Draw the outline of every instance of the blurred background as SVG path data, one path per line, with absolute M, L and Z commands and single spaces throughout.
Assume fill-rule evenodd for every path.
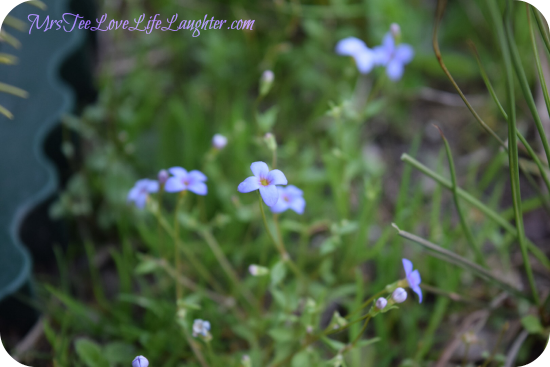
M 439 66 L 433 50 L 432 37 L 436 5 L 435 0 L 261 0 L 209 1 L 187 0 L 53 0 L 18 6 L 10 15 L 21 22 L 4 23 L 0 57 L 9 54 L 13 61 L 0 63 L 0 82 L 22 89 L 0 94 L 0 105 L 8 112 L 0 115 L 0 225 L 0 332 L 5 348 L 21 362 L 34 366 L 96 366 L 74 346 L 75 339 L 94 340 L 111 366 L 128 365 L 135 355 L 144 354 L 161 366 L 198 366 L 183 338 L 176 333 L 169 299 L 149 301 L 165 291 L 167 279 L 153 272 L 136 273 L 140 253 L 153 253 L 158 243 L 154 218 L 127 205 L 126 194 L 138 178 L 155 178 L 160 169 L 176 166 L 202 170 L 209 178 L 209 196 L 203 201 L 193 196 L 185 206 L 189 217 L 182 237 L 224 285 L 224 277 L 201 237 L 193 233 L 192 218 L 209 220 L 224 252 L 248 288 L 257 286 L 245 273 L 249 264 L 258 262 L 258 248 L 270 240 L 262 232 L 254 196 L 237 194 L 236 187 L 249 173 L 249 163 L 260 160 L 271 163 L 271 154 L 262 137 L 269 131 L 277 138 L 278 165 L 290 181 L 304 190 L 308 208 L 302 218 L 292 213 L 280 220 L 290 253 L 314 280 L 310 296 L 318 300 L 326 320 L 336 308 L 344 315 L 356 297 L 367 297 L 402 276 L 401 257 L 409 257 L 422 274 L 423 282 L 438 289 L 426 292 L 424 303 L 374 319 L 369 335 L 382 340 L 352 360 L 358 366 L 480 365 L 496 345 L 500 348 L 493 365 L 505 365 L 506 353 L 524 329 L 521 318 L 533 311 L 527 303 L 510 299 L 501 300 L 496 310 L 488 307 L 501 293 L 463 270 L 441 262 L 396 236 L 389 226 L 392 222 L 467 257 L 468 247 L 458 225 L 451 194 L 399 159 L 405 151 L 445 177 L 449 177 L 442 141 L 434 123 L 442 129 L 452 147 L 460 185 L 511 220 L 509 176 L 497 143 L 481 129 Z M 498 95 L 504 99 L 504 71 L 484 0 L 461 0 L 448 3 L 438 37 L 445 64 L 475 109 L 500 137 L 507 137 L 507 126 L 485 85 L 467 41 L 473 41 Z M 187 30 L 172 32 L 84 31 L 27 33 L 29 13 L 53 17 L 67 12 L 78 13 L 86 18 L 131 19 L 158 14 L 164 20 L 177 13 L 179 19 L 249 19 L 254 20 L 253 30 L 205 30 L 196 38 Z M 354 35 L 371 47 L 379 45 L 393 22 L 401 25 L 402 41 L 414 47 L 415 56 L 399 82 L 384 81 L 374 99 L 358 110 L 354 107 L 384 75 L 383 68 L 360 76 L 353 59 L 334 54 L 337 41 Z M 492 271 L 527 290 L 519 247 L 473 207 L 467 211 Z M 241 351 L 257 355 L 247 333 L 234 326 L 240 322 L 211 301 L 202 311 L 217 328 L 213 346 L 224 362 L 238 367 Z M 550 126 L 533 59 L 524 3 L 514 5 L 514 31 L 522 61 L 546 127 Z M 550 253 L 550 216 L 541 205 L 533 205 L 525 214 L 526 233 L 544 254 Z M 543 350 L 548 336 L 538 330 L 524 337 L 517 354 L 517 366 L 533 361 Z M 541 150 L 526 102 L 518 101 L 518 127 L 537 150 Z M 533 259 L 534 273 L 544 300 L 550 288 L 549 270 Z M 272 70 L 276 76 L 268 96 L 258 99 L 259 80 L 264 70 Z M 230 144 L 213 159 L 208 158 L 213 134 L 227 135 Z M 466 349 L 460 334 L 477 322 L 476 317 L 486 318 L 475 332 L 478 341 Z M 522 194 L 526 199 L 538 194 L 522 177 Z M 344 128 L 334 119 L 335 108 L 343 109 Z M 250 328 L 266 334 L 271 326 L 257 324 Z M 292 365 L 322 365 L 312 356 L 308 363 Z M 510 326 L 497 344 L 504 322 Z M 540 47 L 545 73 L 549 63 Z M 167 208 L 174 208 L 174 198 L 167 198 Z M 357 285 L 362 283 L 363 295 L 357 295 Z M 198 282 L 192 269 L 185 274 Z

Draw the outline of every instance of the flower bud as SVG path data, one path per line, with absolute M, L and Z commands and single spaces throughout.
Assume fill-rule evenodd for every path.
M 271 70 L 267 70 L 263 72 L 263 73 L 260 80 L 260 96 L 265 96 L 270 90 L 272 86 L 274 79 L 274 74 Z
M 277 143 L 275 138 L 273 134 L 271 133 L 266 133 L 264 137 L 264 141 L 265 141 L 269 150 L 274 151 L 277 149 Z
M 387 304 L 387 302 L 386 298 L 382 297 L 380 297 L 376 302 L 376 304 L 375 304 L 378 309 L 381 310 L 385 308 Z
M 158 176 L 158 181 L 161 186 L 162 186 L 165 184 L 169 177 L 167 170 L 162 169 L 164 170 L 159 171 Z
M 395 289 L 392 295 L 392 299 L 393 299 L 395 303 L 400 303 L 404 302 L 407 298 L 407 293 L 404 289 L 399 287 L 400 288 Z
M 216 149 L 220 150 L 224 148 L 227 144 L 227 140 L 228 141 L 226 137 L 220 134 L 215 134 L 212 139 L 212 146 Z
M 265 275 L 269 273 L 269 269 L 268 268 L 257 265 L 250 265 L 249 267 L 249 271 L 251 275 L 256 276 L 261 276 Z
M 399 40 L 401 37 L 401 31 L 400 26 L 396 23 L 392 23 L 390 26 L 390 32 L 394 38 L 395 40 Z
M 149 366 L 149 362 L 148 361 L 145 357 L 140 355 L 140 356 L 135 357 L 135 358 L 132 363 L 132 367 L 147 367 Z
M 251 360 L 249 356 L 247 355 L 243 355 L 241 362 L 243 367 L 251 367 Z

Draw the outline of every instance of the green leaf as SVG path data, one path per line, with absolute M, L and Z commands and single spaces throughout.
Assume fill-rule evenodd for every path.
M 284 278 L 286 274 L 286 268 L 284 263 L 280 261 L 275 264 L 271 270 L 270 275 L 271 273 L 271 281 L 272 285 L 276 285 L 280 283 Z
M 524 328 L 531 334 L 542 334 L 544 330 L 538 318 L 532 315 L 529 315 L 522 318 L 521 322 Z
M 288 328 L 284 327 L 286 328 L 276 328 L 269 331 L 268 334 L 277 342 L 290 342 L 294 340 L 295 333 L 292 329 Z
M 338 351 L 342 349 L 346 346 L 346 344 L 329 338 L 325 336 L 321 337 L 321 341 L 322 341 L 327 345 L 336 351 Z
M 112 364 L 120 364 L 125 365 L 135 357 L 136 353 L 136 349 L 133 345 L 120 341 L 116 341 L 108 344 L 104 346 L 103 350 L 103 354 L 106 359 Z
M 75 349 L 77 354 L 84 364 L 88 367 L 104 367 L 109 366 L 109 362 L 106 359 L 102 352 L 101 348 L 98 344 L 93 341 L 84 338 L 76 339 L 75 345 Z
M 364 347 L 368 345 L 373 344 L 381 340 L 381 338 L 377 337 L 376 338 L 368 339 L 363 339 L 357 342 L 356 346 L 360 347 Z
M 298 367 L 309 366 L 310 362 L 309 353 L 305 350 L 301 352 L 296 354 L 292 360 L 291 365 L 293 367 Z
M 275 123 L 278 113 L 278 108 L 277 106 L 273 106 L 263 113 L 259 113 L 257 114 L 257 118 L 260 129 L 264 132 L 271 130 Z

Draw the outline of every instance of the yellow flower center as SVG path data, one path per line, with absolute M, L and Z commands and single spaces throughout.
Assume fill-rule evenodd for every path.
M 260 181 L 260 184 L 263 186 L 268 186 L 269 184 L 268 180 L 266 178 L 262 178 Z

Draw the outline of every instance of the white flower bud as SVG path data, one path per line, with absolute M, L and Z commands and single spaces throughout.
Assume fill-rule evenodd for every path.
M 404 289 L 399 287 L 400 288 L 395 289 L 392 295 L 392 299 L 396 302 L 394 303 L 400 303 L 404 302 L 407 298 L 407 293 Z
M 392 23 L 390 26 L 390 32 L 394 38 L 395 39 L 397 40 L 400 39 L 401 35 L 401 31 L 400 26 L 396 23 Z
M 263 73 L 260 80 L 260 96 L 265 96 L 270 90 L 274 80 L 274 74 L 271 70 L 267 70 L 263 72 Z
M 220 150 L 224 148 L 227 145 L 228 139 L 224 136 L 220 134 L 215 134 L 212 139 L 212 146 L 216 149 Z
M 149 365 L 149 363 L 147 359 L 143 356 L 136 356 L 132 363 L 132 367 L 148 367 Z
M 269 273 L 269 269 L 258 265 L 250 265 L 249 267 L 249 271 L 251 275 L 256 276 L 260 276 L 265 275 Z
M 380 297 L 376 302 L 376 304 L 375 304 L 378 309 L 381 310 L 385 308 L 387 304 L 387 302 L 386 298 L 382 297 Z

